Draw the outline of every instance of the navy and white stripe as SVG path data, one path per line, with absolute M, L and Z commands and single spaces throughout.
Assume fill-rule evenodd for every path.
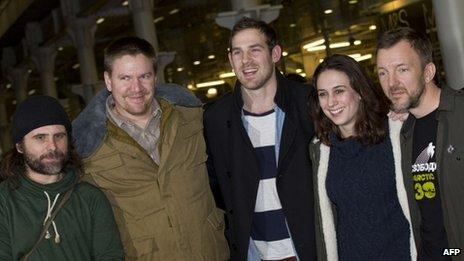
M 260 179 L 252 222 L 251 237 L 261 255 L 261 259 L 268 260 L 276 260 L 296 256 L 286 223 L 280 200 L 277 192 L 276 183 L 277 166 L 276 157 L 276 112 L 273 110 L 269 112 L 259 115 L 244 112 L 244 119 L 246 122 L 247 131 L 259 161 L 260 167 Z

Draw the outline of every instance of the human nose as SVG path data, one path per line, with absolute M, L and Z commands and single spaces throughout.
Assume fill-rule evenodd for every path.
M 388 87 L 392 87 L 397 85 L 398 80 L 396 75 L 394 72 L 390 74 L 386 77 L 388 77 L 387 81 Z
M 337 101 L 335 96 L 333 95 L 329 95 L 328 93 L 327 97 L 328 95 L 328 103 L 329 107 L 332 107 L 337 104 Z
M 242 58 L 241 56 L 242 62 L 243 64 L 247 64 L 250 60 L 250 55 L 248 51 L 244 52 L 243 51 Z
M 140 91 L 142 88 L 142 80 L 140 78 L 136 78 L 131 81 L 131 89 L 136 92 Z
M 52 138 L 50 138 L 49 140 L 48 138 L 47 145 L 48 150 L 52 150 L 54 151 L 57 147 L 57 143 L 56 139 Z

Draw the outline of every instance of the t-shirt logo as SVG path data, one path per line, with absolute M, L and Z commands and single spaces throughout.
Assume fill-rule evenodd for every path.
M 437 183 L 435 172 L 436 174 L 437 165 L 434 159 L 435 151 L 435 147 L 431 141 L 428 145 L 418 156 L 415 163 L 412 166 L 412 170 L 414 183 L 415 195 L 415 199 L 419 201 L 424 199 L 434 199 L 436 196 L 436 181 Z

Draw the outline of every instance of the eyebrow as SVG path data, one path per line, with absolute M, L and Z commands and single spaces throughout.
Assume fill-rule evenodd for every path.
M 253 48 L 257 47 L 264 48 L 264 46 L 260 44 L 256 43 L 258 44 L 254 44 L 252 45 L 246 47 L 248 48 Z M 233 47 L 232 46 L 231 51 L 237 50 L 241 50 L 243 48 L 237 47 Z

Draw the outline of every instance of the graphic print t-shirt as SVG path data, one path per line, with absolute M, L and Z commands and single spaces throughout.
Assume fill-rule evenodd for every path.
M 440 196 L 436 157 L 436 143 L 437 129 L 436 110 L 421 118 L 417 119 L 414 127 L 412 165 L 412 177 L 414 186 L 415 198 L 420 210 L 421 216 L 421 224 L 420 228 L 421 242 L 418 255 L 420 260 L 447 260 L 442 255 L 444 248 L 448 247 L 447 239 L 443 221 L 443 215 Z

